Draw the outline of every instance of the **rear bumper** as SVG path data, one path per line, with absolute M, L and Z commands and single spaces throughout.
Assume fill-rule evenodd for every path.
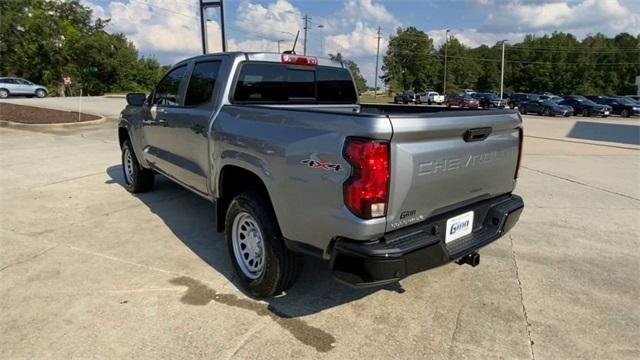
M 523 199 L 515 195 L 503 195 L 436 216 L 425 221 L 384 235 L 382 239 L 370 242 L 362 242 L 345 239 L 337 240 L 332 251 L 330 267 L 338 280 L 356 287 L 378 286 L 394 282 L 412 274 L 433 268 L 463 257 L 494 241 L 502 236 L 516 224 L 524 207 Z M 473 210 L 475 215 L 472 233 L 445 245 L 445 229 L 448 218 Z

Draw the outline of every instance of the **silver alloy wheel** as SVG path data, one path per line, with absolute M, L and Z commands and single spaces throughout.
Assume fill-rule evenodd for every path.
M 256 220 L 248 212 L 239 212 L 236 216 L 233 222 L 232 231 L 232 239 L 233 249 L 236 261 L 242 272 L 246 277 L 253 280 L 261 276 L 264 269 L 265 256 L 263 236 Z
M 134 180 L 134 164 L 131 152 L 130 151 L 128 146 L 125 146 L 123 150 L 124 152 L 123 161 L 124 159 L 123 167 L 124 173 L 126 180 L 127 184 L 132 184 Z
M 44 90 L 40 89 L 36 91 L 36 96 L 39 98 L 44 98 L 46 96 L 46 92 Z
M 0 98 L 8 98 L 9 94 L 10 93 L 6 90 L 2 89 L 1 91 L 0 89 Z

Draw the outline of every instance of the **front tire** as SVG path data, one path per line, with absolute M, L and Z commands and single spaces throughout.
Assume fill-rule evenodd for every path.
M 629 117 L 631 116 L 630 111 L 631 110 L 625 109 L 621 112 L 621 116 L 624 117 Z
M 41 98 L 43 98 L 47 96 L 47 92 L 46 91 L 42 89 L 37 89 L 35 93 L 36 97 Z
M 300 254 L 293 252 L 286 247 L 274 213 L 268 200 L 262 195 L 252 191 L 241 193 L 235 197 L 229 206 L 225 220 L 225 239 L 232 264 L 243 288 L 252 296 L 259 298 L 264 298 L 282 293 L 293 285 L 301 269 L 302 261 Z
M 122 147 L 122 166 L 125 183 L 125 188 L 132 193 L 139 193 L 146 192 L 152 189 L 154 184 L 154 174 L 152 170 L 142 168 L 139 164 L 129 140 L 124 140 Z
M 582 114 L 583 117 L 590 117 L 591 115 L 591 111 L 587 109 L 583 109 Z

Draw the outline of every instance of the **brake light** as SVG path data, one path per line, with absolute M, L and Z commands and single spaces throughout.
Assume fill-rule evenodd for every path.
M 381 217 L 386 215 L 389 187 L 389 142 L 358 138 L 348 138 L 345 144 L 344 157 L 352 166 L 352 176 L 344 183 L 344 202 L 348 209 L 357 216 L 366 219 Z
M 292 54 L 281 54 L 281 63 L 286 64 L 296 65 L 317 66 L 318 64 L 318 60 L 316 57 L 308 56 L 304 56 Z
M 517 163 L 516 170 L 514 175 L 514 179 L 517 179 L 518 177 L 519 170 L 521 165 L 521 161 L 523 148 L 523 129 L 521 126 L 518 130 L 518 137 L 519 135 L 518 144 L 518 148 Z

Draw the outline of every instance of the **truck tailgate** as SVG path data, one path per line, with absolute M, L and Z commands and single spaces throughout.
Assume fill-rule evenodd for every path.
M 387 231 L 392 231 L 474 202 L 511 192 L 515 185 L 514 176 L 517 164 L 521 119 L 518 113 L 511 111 L 461 111 L 431 114 L 389 115 L 393 130 L 391 145 L 391 174 L 389 198 L 387 213 Z

